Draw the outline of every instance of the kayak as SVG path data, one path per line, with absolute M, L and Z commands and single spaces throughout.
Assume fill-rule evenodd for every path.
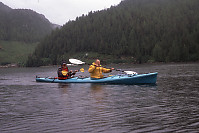
M 104 78 L 98 79 L 93 79 L 89 77 L 87 78 L 82 78 L 76 77 L 68 79 L 62 80 L 60 80 L 56 78 L 48 78 L 50 77 L 44 78 L 36 77 L 36 81 L 38 82 L 55 83 L 96 83 L 113 84 L 123 84 L 127 85 L 144 84 L 156 84 L 157 78 L 157 72 L 153 73 L 143 74 L 125 75 L 116 75 Z

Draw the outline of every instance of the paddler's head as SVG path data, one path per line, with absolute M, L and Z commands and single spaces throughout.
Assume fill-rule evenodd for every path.
M 96 66 L 100 66 L 100 60 L 98 59 L 97 58 L 95 62 Z
M 66 68 L 67 66 L 66 67 L 66 62 L 62 62 L 61 66 L 62 68 Z

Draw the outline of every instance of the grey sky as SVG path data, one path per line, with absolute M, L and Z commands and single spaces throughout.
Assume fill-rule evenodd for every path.
M 2 2 L 6 5 L 14 9 L 31 9 L 41 14 L 42 14 L 53 23 L 60 24 L 58 25 L 62 25 L 64 24 L 70 20 L 74 20 L 77 16 L 81 16 L 82 14 L 86 14 L 91 11 L 95 11 L 100 10 L 107 8 L 109 8 L 112 4 L 113 6 L 118 4 L 122 1 L 120 0 L 0 0 Z

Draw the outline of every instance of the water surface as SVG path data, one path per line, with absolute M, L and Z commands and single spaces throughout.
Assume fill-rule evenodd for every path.
M 168 64 L 136 65 L 113 65 L 110 67 L 121 68 L 124 70 L 133 70 L 139 73 L 158 72 L 157 86 L 139 85 L 112 85 L 90 84 L 74 84 L 40 83 L 35 82 L 35 76 L 56 76 L 57 67 L 29 68 L 4 68 L 0 69 L 0 133 L 7 133 L 16 132 L 25 133 L 46 132 L 53 133 L 57 132 L 61 133 L 94 132 L 119 133 L 134 132 L 138 133 L 143 132 L 199 132 L 199 64 L 193 64 Z M 86 71 L 85 73 L 76 74 L 86 76 L 90 74 Z M 82 67 L 69 67 L 74 70 Z M 89 66 L 81 66 L 87 70 Z M 119 72 L 114 72 L 111 74 L 116 74 Z

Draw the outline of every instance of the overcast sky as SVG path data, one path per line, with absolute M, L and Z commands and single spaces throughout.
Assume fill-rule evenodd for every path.
M 14 9 L 31 9 L 41 14 L 45 15 L 46 18 L 53 23 L 57 24 L 62 25 L 69 21 L 70 20 L 76 20 L 74 19 L 78 16 L 81 16 L 82 14 L 86 14 L 91 11 L 95 11 L 100 10 L 107 8 L 108 8 L 112 5 L 117 5 L 122 1 L 120 0 L 0 0 L 2 2 L 6 5 Z

